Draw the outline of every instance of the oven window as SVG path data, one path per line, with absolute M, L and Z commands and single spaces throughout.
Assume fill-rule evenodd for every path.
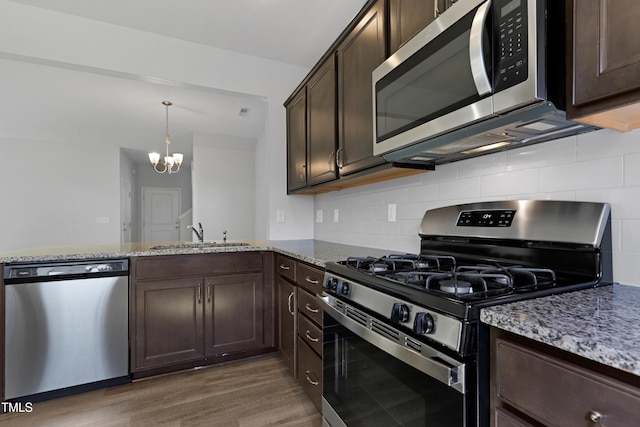
M 464 395 L 388 354 L 369 343 L 341 325 L 325 312 L 324 317 L 323 370 L 323 397 L 348 427 L 363 426 L 371 427 L 410 426 L 454 427 L 465 425 L 463 419 L 467 416 L 464 405 Z

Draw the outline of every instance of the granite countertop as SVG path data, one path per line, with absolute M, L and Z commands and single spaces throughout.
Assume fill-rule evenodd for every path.
M 15 251 L 0 253 L 0 263 L 50 262 L 72 260 L 122 258 L 148 256 L 191 254 L 230 252 L 265 251 L 274 251 L 324 268 L 326 262 L 342 260 L 350 256 L 382 256 L 392 251 L 348 245 L 316 240 L 245 240 L 246 246 L 203 247 L 190 247 L 155 249 L 153 247 L 190 243 L 192 242 L 166 242 L 117 244 L 61 246 L 46 246 Z
M 556 347 L 609 366 L 640 375 L 640 328 L 636 327 L 634 320 L 640 318 L 640 287 L 616 284 L 597 288 L 485 308 L 481 312 L 481 322 Z M 0 263 L 52 262 L 67 260 L 126 258 L 130 257 L 253 251 L 273 251 L 323 268 L 326 262 L 342 260 L 350 256 L 382 256 L 392 251 L 313 240 L 275 240 L 247 241 L 245 246 L 206 247 L 155 249 L 151 247 L 187 242 L 141 243 L 77 246 L 51 246 L 0 253 Z
M 617 284 L 606 286 L 486 308 L 481 310 L 481 321 L 487 324 L 552 346 L 621 370 L 640 375 L 640 329 L 635 322 L 640 318 L 640 287 Z

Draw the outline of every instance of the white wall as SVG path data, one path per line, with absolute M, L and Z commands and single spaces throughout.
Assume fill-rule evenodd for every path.
M 263 97 L 269 102 L 265 134 L 259 140 L 255 158 L 255 182 L 258 189 L 255 207 L 255 237 L 269 239 L 313 238 L 312 197 L 286 196 L 286 121 L 283 103 L 309 70 L 299 67 L 184 41 L 11 2 L 0 2 L 0 54 L 3 58 L 33 62 L 108 75 L 118 73 L 145 78 L 150 77 L 178 84 L 190 84 Z M 22 235 L 21 240 L 0 236 L 4 241 L 3 247 L 13 249 L 60 242 L 55 234 L 41 234 L 42 239 L 31 240 Z M 29 187 L 36 185 L 31 179 L 31 165 L 23 164 L 23 168 L 10 178 L 15 182 L 26 182 Z M 276 209 L 284 209 L 288 220 L 284 224 L 276 223 Z M 111 152 L 101 160 L 107 163 L 117 162 L 118 153 Z M 120 238 L 118 229 L 114 228 L 108 242 L 118 242 Z M 70 153 L 71 157 L 64 163 L 77 163 L 85 160 Z M 119 195 L 111 199 L 114 209 L 119 209 Z M 57 184 L 57 176 L 53 175 L 48 178 L 53 187 Z M 15 191 L 10 190 L 3 193 L 10 199 Z M 119 185 L 117 174 L 114 182 L 100 185 Z M 12 219 L 0 214 L 3 223 Z M 96 234 L 86 234 L 81 238 L 90 238 Z M 201 196 L 196 191 L 194 200 Z
M 419 252 L 418 228 L 424 212 L 428 209 L 452 204 L 501 199 L 547 199 L 609 202 L 612 206 L 612 219 L 614 258 L 614 280 L 625 283 L 640 285 L 640 277 L 635 270 L 640 263 L 640 131 L 625 133 L 603 130 L 520 149 L 476 158 L 437 167 L 436 171 L 384 183 L 315 196 L 315 209 L 323 211 L 324 222 L 315 224 L 315 239 L 408 252 Z M 387 221 L 387 207 L 389 203 L 397 203 L 397 220 L 394 224 Z M 333 222 L 333 209 L 339 209 L 339 222 Z
M 194 135 L 193 190 L 199 196 L 194 200 L 193 213 L 193 221 L 202 223 L 206 240 L 222 241 L 225 229 L 229 240 L 248 239 L 255 239 L 255 206 L 256 202 L 255 179 L 255 153 L 256 141 L 252 139 L 222 135 Z
M 3 157 L 11 161 L 4 162 L 0 170 L 1 195 L 0 224 L 0 252 L 40 246 L 119 242 L 120 202 L 120 184 L 119 151 L 116 147 L 84 143 L 57 143 L 0 138 L 0 147 Z

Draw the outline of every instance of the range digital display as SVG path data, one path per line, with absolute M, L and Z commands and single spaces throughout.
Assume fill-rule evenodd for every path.
M 510 227 L 517 210 L 487 210 L 485 211 L 464 211 L 460 213 L 457 222 L 457 226 L 493 227 Z

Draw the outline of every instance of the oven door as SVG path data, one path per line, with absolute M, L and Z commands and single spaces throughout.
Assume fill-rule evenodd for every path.
M 473 425 L 475 403 L 471 393 L 466 393 L 465 379 L 467 366 L 417 341 L 412 344 L 417 348 L 421 345 L 426 348 L 415 350 L 400 343 L 411 339 L 390 325 L 383 324 L 360 310 L 324 294 L 321 299 L 323 308 L 323 394 L 322 409 L 324 426 L 374 427 L 405 426 L 460 427 Z

